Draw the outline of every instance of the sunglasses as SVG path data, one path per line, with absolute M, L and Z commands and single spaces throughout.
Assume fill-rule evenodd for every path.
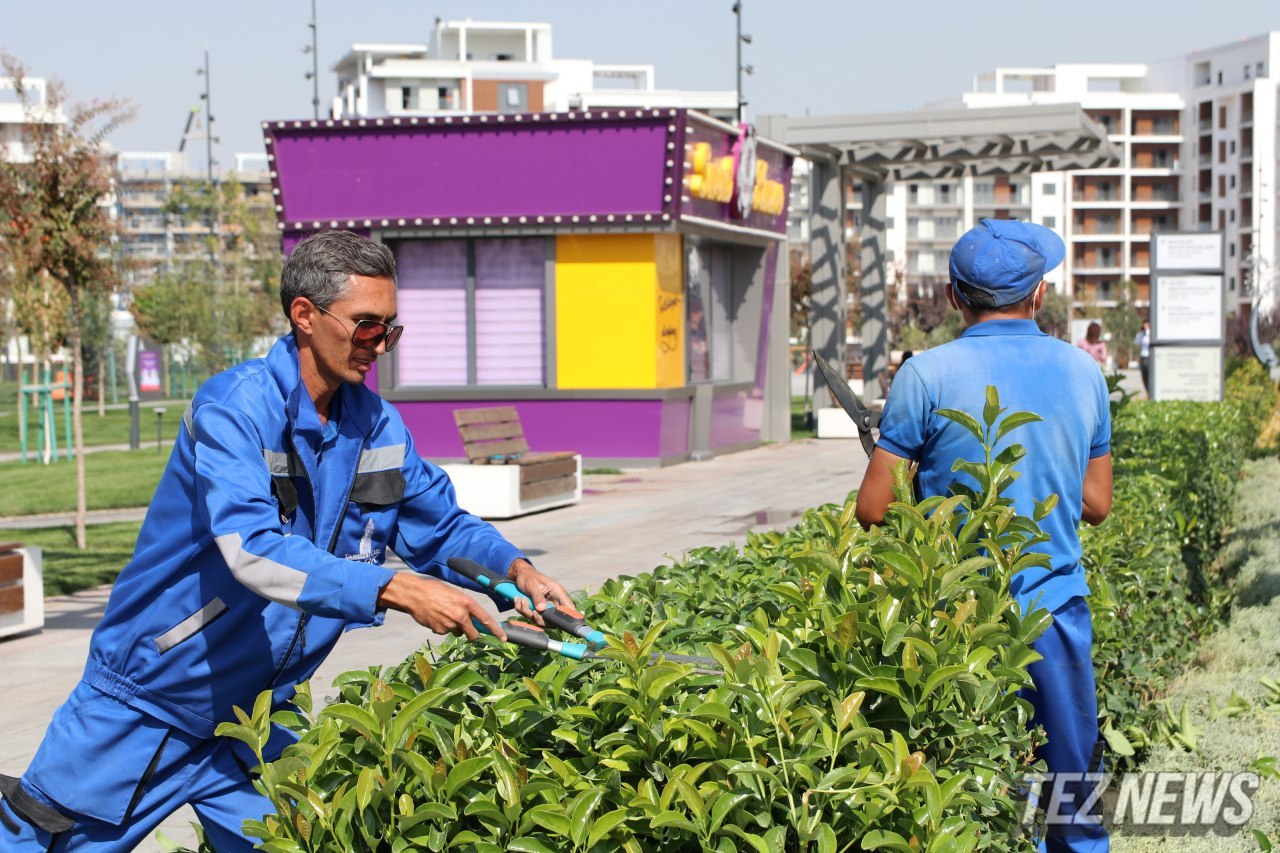
M 403 325 L 391 325 L 367 319 L 356 320 L 352 330 L 351 341 L 352 345 L 358 348 L 372 351 L 385 341 L 385 351 L 390 352 L 395 348 L 404 330 Z M 351 321 L 338 316 L 313 302 L 316 308 L 323 313 L 338 320 L 345 325 Z

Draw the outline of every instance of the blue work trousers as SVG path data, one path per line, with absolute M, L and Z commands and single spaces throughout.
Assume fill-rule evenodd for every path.
M 1110 849 L 1107 832 L 1102 824 L 1100 804 L 1092 818 L 1077 812 L 1094 796 L 1094 782 L 1087 778 L 1075 782 L 1078 776 L 1066 776 L 1072 780 L 1062 787 L 1068 797 L 1052 797 L 1055 774 L 1100 774 L 1102 770 L 1098 739 L 1097 703 L 1094 672 L 1091 658 L 1092 640 L 1091 617 L 1086 597 L 1076 596 L 1054 613 L 1054 622 L 1032 647 L 1044 658 L 1028 667 L 1035 687 L 1020 694 L 1035 708 L 1031 724 L 1042 726 L 1047 740 L 1037 751 L 1037 757 L 1045 761 L 1049 775 L 1039 794 L 1042 808 L 1051 801 L 1054 819 L 1049 821 L 1039 849 L 1051 853 L 1078 851 L 1101 853 Z
M 130 851 L 153 835 L 157 827 L 182 805 L 191 804 L 212 846 L 219 851 L 252 851 L 254 842 L 242 835 L 242 822 L 276 812 L 271 802 L 253 788 L 250 771 L 257 761 L 244 745 L 226 738 L 200 739 L 138 711 L 82 682 L 55 714 L 37 754 L 21 781 L 22 791 L 74 822 L 70 829 L 52 833 L 20 817 L 21 804 L 6 798 L 0 805 L 0 851 Z M 281 730 L 267 749 L 267 760 L 275 758 L 292 737 Z

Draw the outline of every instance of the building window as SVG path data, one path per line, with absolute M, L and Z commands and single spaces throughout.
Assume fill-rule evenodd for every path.
M 499 238 L 468 240 L 408 240 L 392 243 L 398 266 L 400 317 L 408 331 L 396 351 L 396 384 L 400 387 L 545 385 L 545 330 L 546 244 L 543 238 Z
M 1050 216 L 1044 216 L 1042 221 L 1044 226 L 1051 229 L 1056 228 L 1056 216 Z
M 1057 195 L 1057 186 L 1056 182 L 1046 182 L 1043 186 L 1043 191 L 1045 195 Z
M 1218 194 L 1220 197 L 1225 196 L 1226 192 L 1226 184 L 1225 186 L 1226 176 L 1224 175 L 1218 175 Z
M 525 83 L 499 83 L 498 88 L 498 113 L 522 113 L 529 112 L 529 85 Z
M 1235 257 L 1236 253 L 1236 247 L 1234 242 L 1229 244 L 1229 257 Z
M 1218 85 L 1222 85 L 1223 81 L 1223 72 L 1218 70 L 1216 77 Z
M 1227 125 L 1227 108 L 1224 106 L 1219 106 L 1219 118 L 1218 127 L 1221 129 L 1225 129 Z
M 1226 163 L 1226 141 L 1219 141 L 1219 152 L 1218 163 Z
M 1236 220 L 1236 212 L 1234 208 L 1229 211 L 1229 221 L 1234 224 Z
M 1236 153 L 1236 141 L 1232 139 L 1229 143 L 1229 153 L 1233 155 Z
M 1229 187 L 1234 189 L 1236 185 L 1236 176 L 1233 174 L 1229 176 Z
M 413 110 L 413 88 L 408 86 L 403 86 L 401 89 L 401 108 L 404 110 Z
M 1236 287 L 1236 284 L 1234 276 L 1229 278 L 1229 291 L 1235 291 Z

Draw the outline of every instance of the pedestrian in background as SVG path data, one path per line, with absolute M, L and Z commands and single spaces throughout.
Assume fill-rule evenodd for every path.
M 1134 346 L 1138 349 L 1140 372 L 1144 390 L 1148 398 L 1150 398 L 1150 348 L 1151 326 L 1149 320 L 1144 320 L 1134 340 Z
M 1102 339 L 1102 329 L 1101 324 L 1095 321 L 1090 323 L 1087 329 L 1085 338 L 1077 343 L 1078 347 L 1086 352 L 1101 368 L 1105 369 L 1108 357 L 1108 351 L 1106 343 Z

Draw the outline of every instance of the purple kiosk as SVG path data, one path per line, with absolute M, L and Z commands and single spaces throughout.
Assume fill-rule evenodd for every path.
M 330 227 L 357 231 L 392 247 L 399 269 L 399 320 L 407 329 L 396 351 L 381 360 L 368 382 L 400 409 L 423 455 L 439 462 L 464 458 L 452 412 L 463 407 L 515 406 L 534 450 L 573 450 L 593 465 L 653 466 L 702 458 L 789 437 L 786 211 L 794 151 L 741 129 L 684 109 L 630 110 L 267 122 L 264 127 L 278 221 L 286 252 L 307 234 Z

